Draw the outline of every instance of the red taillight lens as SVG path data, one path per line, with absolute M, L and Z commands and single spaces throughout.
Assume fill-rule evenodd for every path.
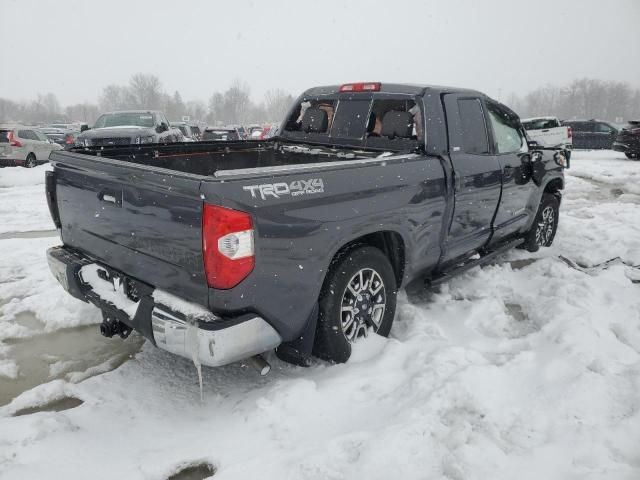
M 572 138 L 572 127 L 568 126 L 567 128 L 568 132 L 568 138 Z
M 381 82 L 370 82 L 366 83 L 362 82 L 360 83 L 344 84 L 339 87 L 339 92 L 358 92 L 379 91 L 381 87 Z
M 22 143 L 14 137 L 13 131 L 9 131 L 7 135 L 7 139 L 9 140 L 10 146 L 18 147 L 22 147 Z
M 247 213 L 204 203 L 202 221 L 202 235 L 204 266 L 208 284 L 211 288 L 222 289 L 229 289 L 234 287 L 247 277 L 254 267 L 255 261 L 253 234 L 254 233 L 251 216 Z
M 65 137 L 65 144 L 69 145 L 74 144 L 74 138 L 72 134 L 66 134 Z

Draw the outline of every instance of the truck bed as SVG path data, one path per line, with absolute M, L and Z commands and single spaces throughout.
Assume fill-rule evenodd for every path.
M 240 142 L 205 142 L 143 146 L 77 148 L 71 151 L 86 155 L 107 157 L 111 159 L 166 169 L 195 175 L 211 177 L 222 171 L 251 170 L 281 166 L 305 165 L 322 162 L 369 158 L 379 153 L 359 151 L 346 155 L 343 148 L 340 153 L 327 149 L 312 149 L 294 146 L 282 147 L 274 142 L 238 141 Z

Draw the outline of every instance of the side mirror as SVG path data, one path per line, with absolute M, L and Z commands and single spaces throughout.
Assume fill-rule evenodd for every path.
M 81 125 L 80 130 L 81 133 L 85 131 L 90 129 L 88 125 Z
M 157 127 L 157 132 L 160 133 L 167 131 L 169 128 L 167 124 L 163 122 Z
M 535 150 L 540 148 L 540 146 L 537 141 L 529 140 L 528 139 L 527 143 L 529 150 Z

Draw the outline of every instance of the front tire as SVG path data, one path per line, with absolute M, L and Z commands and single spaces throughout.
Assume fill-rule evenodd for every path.
M 33 153 L 29 153 L 26 158 L 24 166 L 26 167 L 24 168 L 32 168 L 36 166 L 36 158 L 34 154 Z
M 350 357 L 352 344 L 371 333 L 376 333 L 385 337 L 389 334 L 395 314 L 397 291 L 395 274 L 389 260 L 379 249 L 367 245 L 343 252 L 334 260 L 323 286 L 319 301 L 319 314 L 313 353 L 317 357 L 336 363 L 345 363 Z
M 549 193 L 544 193 L 541 200 L 534 222 L 530 229 L 525 236 L 525 241 L 523 247 L 530 252 L 535 252 L 541 247 L 547 247 L 552 244 L 557 230 L 559 215 L 559 199 L 555 194 Z

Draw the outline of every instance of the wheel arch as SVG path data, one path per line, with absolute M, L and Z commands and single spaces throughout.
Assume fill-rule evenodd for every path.
M 403 237 L 399 232 L 392 230 L 379 230 L 381 231 L 372 232 L 352 239 L 340 247 L 334 254 L 331 260 L 329 269 L 334 265 L 336 261 L 349 251 L 360 246 L 369 246 L 377 248 L 389 259 L 395 275 L 398 289 L 402 283 L 404 275 L 406 263 L 406 259 L 405 242 Z

